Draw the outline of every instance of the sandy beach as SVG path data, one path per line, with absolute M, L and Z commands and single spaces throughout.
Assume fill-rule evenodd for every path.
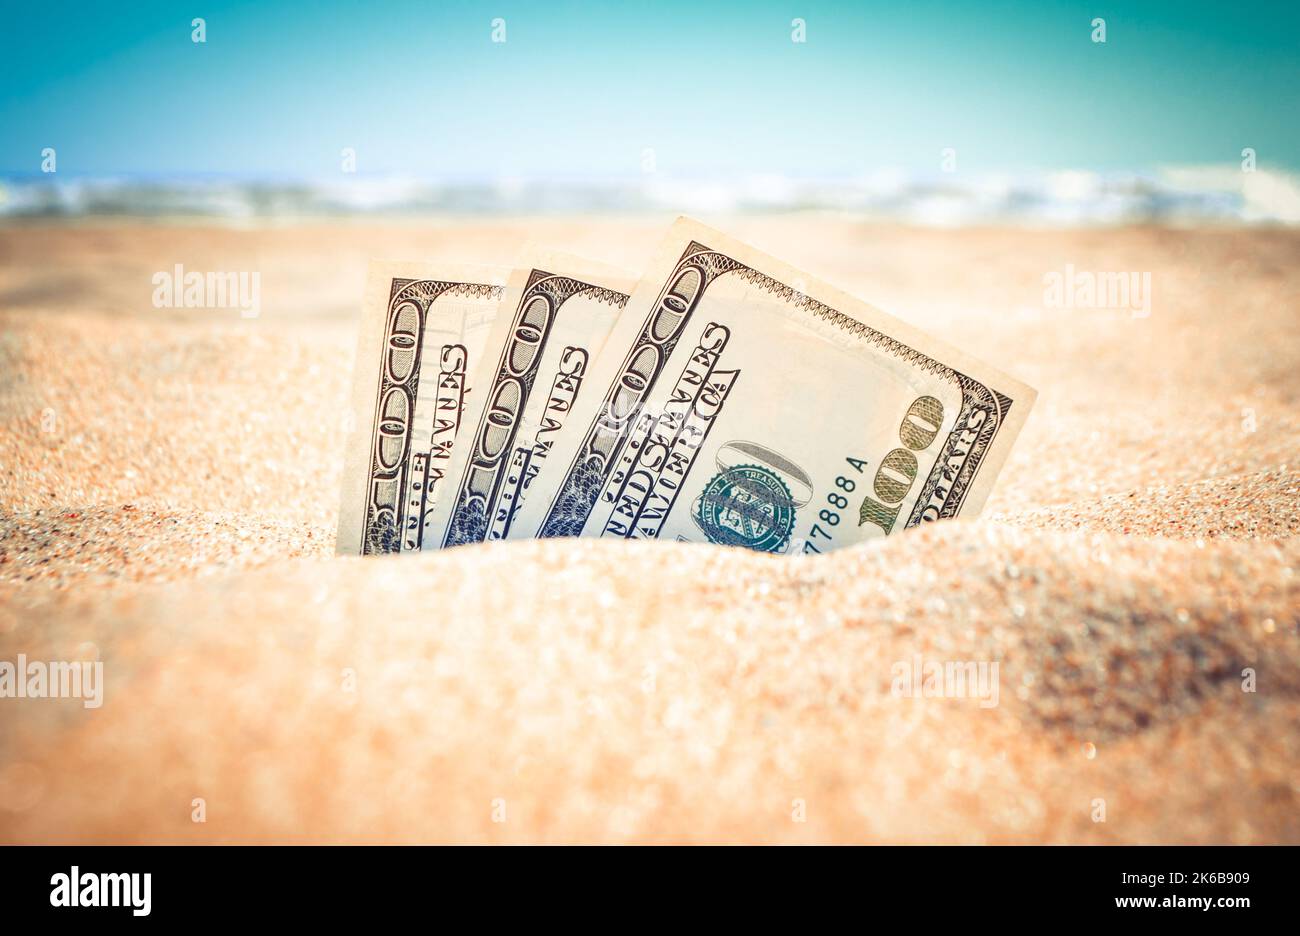
M 992 363 L 1038 390 L 1038 402 L 981 518 L 938 524 L 822 558 L 776 559 L 717 548 L 576 541 L 480 546 L 412 558 L 364 559 L 333 556 L 345 415 L 366 264 L 372 258 L 508 263 L 528 240 L 634 270 L 646 263 L 670 216 L 247 224 L 14 221 L 0 229 L 0 658 L 102 661 L 103 706 L 72 699 L 0 699 L 0 842 L 863 842 L 1298 843 L 1300 830 L 1300 232 L 1281 228 L 925 229 L 794 213 L 702 219 Z M 153 308 L 151 276 L 179 263 L 192 270 L 260 271 L 261 313 Z M 895 665 L 916 660 L 997 662 L 998 700 L 897 697 Z M 1150 273 L 1150 309 L 1051 307 L 1043 277 L 1068 270 Z

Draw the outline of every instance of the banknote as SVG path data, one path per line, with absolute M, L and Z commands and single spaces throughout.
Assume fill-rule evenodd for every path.
M 347 554 L 375 554 L 419 550 L 426 541 L 467 400 L 472 396 L 471 376 L 491 331 L 510 268 L 455 264 L 419 265 L 377 262 L 370 267 L 354 372 L 350 440 L 346 451 L 336 551 Z
M 568 428 L 570 411 L 583 396 L 600 392 L 589 389 L 586 375 L 616 323 L 635 282 L 635 276 L 585 259 L 533 248 L 525 253 L 512 273 L 478 367 L 470 378 L 477 391 L 466 403 L 463 435 L 454 447 L 430 528 L 436 534 L 424 544 L 447 547 L 508 537 L 514 517 L 535 485 L 546 485 L 551 474 L 567 467 L 550 462 L 550 449 Z
M 548 491 L 537 486 L 515 517 L 511 536 L 588 536 L 709 542 L 775 553 L 822 553 L 942 518 L 973 514 L 980 509 L 1036 395 L 1029 387 L 947 344 L 702 224 L 680 218 L 637 286 L 586 383 L 598 390 L 579 398 L 547 458 L 566 465 Z

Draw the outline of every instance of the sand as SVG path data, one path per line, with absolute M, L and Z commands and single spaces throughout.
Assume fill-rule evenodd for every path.
M 345 401 L 365 264 L 370 256 L 507 262 L 527 238 L 634 269 L 648 257 L 667 218 L 288 224 L 242 228 L 129 222 L 0 226 L 0 657 L 103 662 L 103 707 L 66 699 L 0 699 L 0 842 L 544 841 L 947 842 L 1300 842 L 1300 361 L 1300 233 L 1281 230 L 923 230 L 794 215 L 705 219 L 991 361 L 1039 390 L 1039 401 L 982 518 L 936 525 L 822 558 L 774 559 L 726 549 L 585 541 L 491 545 L 411 558 L 367 560 L 332 556 Z M 151 308 L 151 274 L 174 267 L 262 272 L 262 315 Z M 1066 268 L 1152 273 L 1150 317 L 1119 309 L 1044 309 L 1043 275 Z M 997 700 L 899 697 L 896 674 L 914 661 L 998 663 Z

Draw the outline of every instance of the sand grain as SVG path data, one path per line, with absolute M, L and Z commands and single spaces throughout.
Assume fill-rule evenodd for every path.
M 636 268 L 653 249 L 660 219 L 283 226 L 242 230 L 164 224 L 13 225 L 0 230 L 0 658 L 102 660 L 105 705 L 89 711 L 76 700 L 0 700 L 0 841 L 643 841 L 1300 842 L 1300 434 L 1300 235 L 1286 231 L 931 231 L 867 226 L 829 217 L 714 219 L 722 226 L 1003 367 L 1040 390 L 1039 402 L 982 519 L 937 525 L 820 559 L 785 560 L 675 544 L 522 543 L 384 561 L 331 556 L 357 298 L 368 257 L 452 256 L 501 263 L 527 238 Z M 190 269 L 261 269 L 263 317 L 151 309 L 149 275 L 180 262 Z M 1042 275 L 1072 262 L 1079 269 L 1152 271 L 1153 314 L 1043 309 Z M 895 696 L 894 664 L 923 660 L 997 662 L 999 703 Z M 195 797 L 206 801 L 207 823 L 190 821 Z

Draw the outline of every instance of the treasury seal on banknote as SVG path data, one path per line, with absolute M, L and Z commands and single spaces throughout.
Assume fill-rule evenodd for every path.
M 795 523 L 795 505 L 788 486 L 774 471 L 755 465 L 738 465 L 727 469 L 712 477 L 697 501 L 697 523 L 711 542 L 724 545 L 739 546 L 763 552 L 783 552 L 788 545 Z

